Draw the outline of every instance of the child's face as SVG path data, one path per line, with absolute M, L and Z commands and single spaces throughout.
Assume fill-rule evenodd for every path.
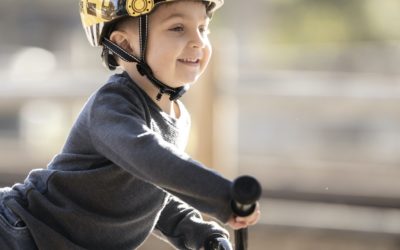
M 146 59 L 156 77 L 172 87 L 178 87 L 188 83 L 194 83 L 205 69 L 210 59 L 211 53 L 211 46 L 208 37 L 208 29 L 209 21 L 204 4 L 198 1 L 179 1 L 168 4 L 163 4 L 149 16 L 149 32 Z

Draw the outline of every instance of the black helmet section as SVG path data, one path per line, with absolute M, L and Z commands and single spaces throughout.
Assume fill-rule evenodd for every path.
M 148 15 L 143 15 L 139 17 L 139 29 L 140 59 L 125 50 L 115 43 L 111 41 L 107 38 L 103 37 L 101 42 L 103 46 L 102 56 L 106 67 L 111 70 L 115 70 L 118 65 L 113 55 L 116 55 L 123 60 L 129 62 L 133 62 L 137 63 L 137 69 L 140 74 L 147 77 L 152 83 L 155 86 L 159 89 L 156 99 L 160 100 L 163 94 L 166 94 L 170 96 L 169 99 L 172 101 L 179 99 L 189 88 L 188 84 L 178 88 L 173 88 L 165 84 L 156 78 L 153 73 L 146 61 L 146 51 L 148 35 Z

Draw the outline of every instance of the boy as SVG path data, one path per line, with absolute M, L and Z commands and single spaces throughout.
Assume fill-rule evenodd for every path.
M 188 84 L 195 82 L 205 68 L 210 58 L 211 48 L 207 36 L 209 20 L 214 10 L 222 5 L 222 0 L 193 1 L 187 0 L 174 1 L 164 0 L 81 0 L 80 5 L 81 16 L 90 44 L 103 46 L 102 58 L 109 69 L 122 68 L 123 73 L 113 75 L 108 82 L 92 95 L 79 115 L 61 152 L 52 160 L 47 169 L 33 170 L 22 184 L 0 190 L 0 249 L 119 249 L 136 249 L 154 229 L 158 231 L 172 244 L 179 249 L 200 249 L 212 237 L 228 237 L 227 232 L 216 223 L 203 221 L 198 209 L 237 229 L 256 223 L 259 217 L 259 208 L 250 216 L 243 218 L 232 216 L 230 205 L 230 182 L 221 176 L 191 159 L 183 152 L 188 136 L 189 116 L 182 103 L 177 100 L 187 89 Z

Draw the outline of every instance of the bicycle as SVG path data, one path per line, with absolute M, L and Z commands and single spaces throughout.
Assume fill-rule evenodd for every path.
M 241 176 L 234 181 L 231 190 L 231 194 L 233 199 L 231 205 L 233 212 L 238 216 L 245 217 L 253 213 L 256 207 L 256 203 L 259 199 L 261 195 L 262 188 L 258 181 L 254 178 L 250 176 Z M 216 237 L 207 242 L 205 246 L 205 250 L 232 250 L 232 246 L 228 239 L 221 237 Z M 235 230 L 234 233 L 235 250 L 247 250 L 248 246 L 248 228 L 242 228 L 244 229 Z

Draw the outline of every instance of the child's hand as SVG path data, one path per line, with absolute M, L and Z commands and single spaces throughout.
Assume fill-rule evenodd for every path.
M 229 219 L 227 223 L 231 228 L 235 230 L 243 228 L 256 224 L 259 220 L 261 212 L 260 211 L 259 203 L 257 201 L 255 210 L 253 213 L 246 217 L 239 217 L 235 215 L 234 215 Z

